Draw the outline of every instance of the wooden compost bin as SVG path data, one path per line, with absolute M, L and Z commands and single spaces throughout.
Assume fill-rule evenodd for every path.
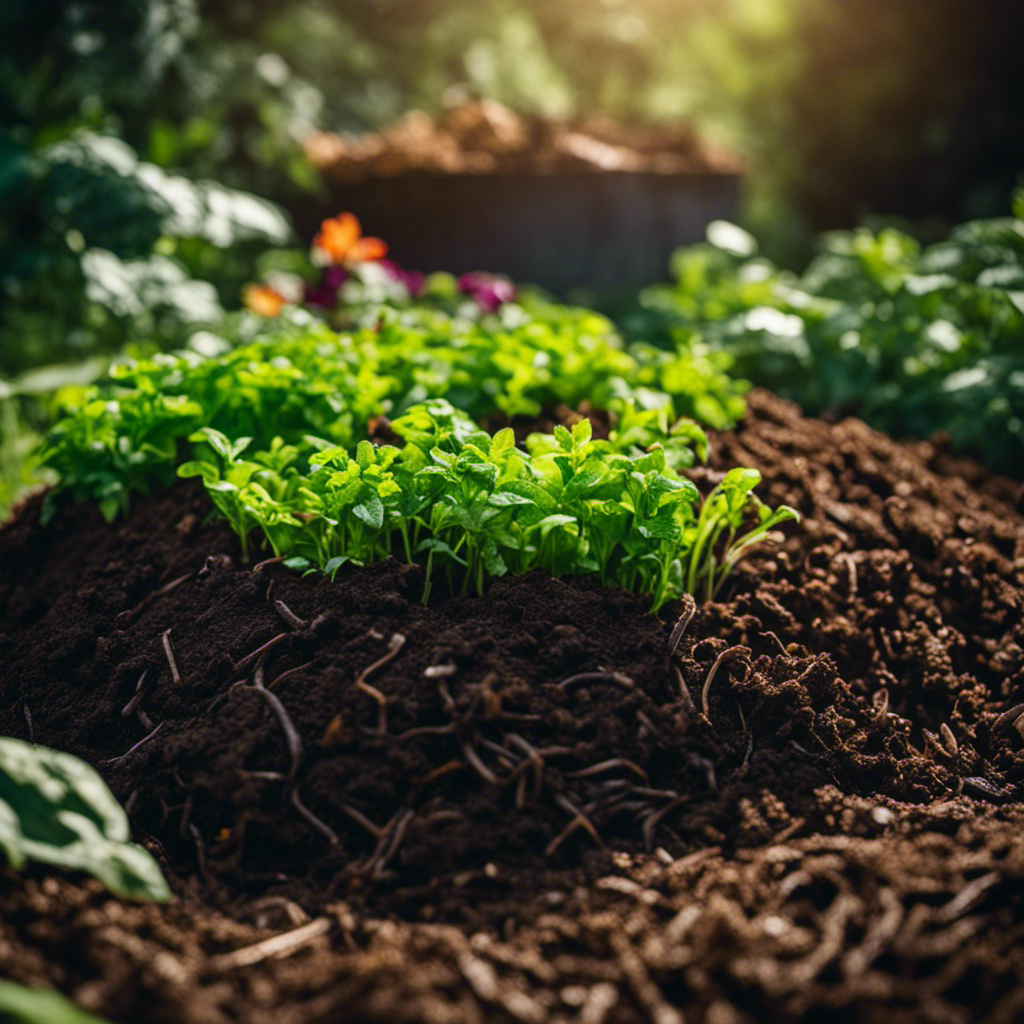
M 711 220 L 735 218 L 741 177 L 739 170 L 668 173 L 653 171 L 587 171 L 543 173 L 441 174 L 419 171 L 349 183 L 331 183 L 329 210 L 351 210 L 359 216 L 366 232 L 387 239 L 392 259 L 410 269 L 459 273 L 482 270 L 504 273 L 518 281 L 535 283 L 561 296 L 579 288 L 611 293 L 666 279 L 670 255 L 679 247 L 702 240 Z M 312 216 L 306 230 L 316 227 Z

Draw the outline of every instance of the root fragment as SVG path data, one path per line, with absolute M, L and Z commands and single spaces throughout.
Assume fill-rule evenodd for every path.
M 149 733 L 130 748 L 122 755 L 100 762 L 100 764 L 107 765 L 111 765 L 118 764 L 124 761 L 155 737 L 163 728 L 166 723 L 161 722 Z
M 180 684 L 181 679 L 176 660 L 173 646 L 170 638 L 171 630 L 169 629 L 162 634 L 162 641 L 165 653 L 170 669 L 173 681 L 175 685 Z
M 395 658 L 406 642 L 405 636 L 399 633 L 394 633 L 390 639 L 388 650 L 385 654 L 363 670 L 355 681 L 355 686 L 374 699 L 378 706 L 378 712 L 377 733 L 384 736 L 387 732 L 387 697 L 379 690 L 367 682 L 368 677 Z M 340 716 L 336 716 L 328 726 L 328 733 L 340 726 Z
M 631 678 L 623 673 L 617 672 L 597 671 L 593 672 L 581 673 L 571 676 L 557 684 L 561 689 L 568 690 L 583 685 L 588 685 L 594 683 L 606 683 L 619 686 L 626 689 L 636 689 L 636 684 Z
M 303 756 L 303 746 L 301 737 L 286 709 L 276 694 L 267 689 L 263 681 L 263 666 L 261 662 L 254 675 L 254 687 L 266 701 L 285 735 L 291 762 L 285 782 L 286 789 L 290 789 L 296 779 Z
M 287 606 L 283 600 L 278 599 L 273 602 L 274 608 L 285 622 L 294 630 L 302 630 L 308 627 L 308 621 L 303 619 L 298 616 Z
M 668 653 L 670 657 L 674 655 L 687 629 L 695 614 L 697 605 L 693 595 L 685 594 L 682 599 L 685 603 L 684 609 L 671 632 L 668 643 Z
M 711 685 L 721 665 L 741 657 L 748 660 L 751 653 L 750 649 L 743 646 L 739 645 L 724 649 L 716 659 L 708 673 L 702 691 L 702 710 L 705 717 L 710 718 L 709 711 L 709 696 Z
M 274 959 L 292 954 L 331 930 L 333 923 L 329 918 L 320 918 L 300 927 L 247 947 L 225 954 L 211 958 L 209 965 L 210 969 L 218 972 L 256 965 L 268 959 Z

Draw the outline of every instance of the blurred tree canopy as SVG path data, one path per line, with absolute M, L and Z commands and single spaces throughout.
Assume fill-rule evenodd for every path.
M 815 230 L 853 226 L 869 214 L 905 218 L 935 235 L 961 219 L 1008 212 L 1013 187 L 1024 164 L 1021 100 L 1024 95 L 1024 5 L 1002 0 L 968 8 L 952 0 L 425 0 L 3 0 L 0 17 L 0 293 L 16 300 L 21 311 L 52 308 L 51 286 L 64 296 L 89 290 L 82 254 L 97 248 L 126 261 L 162 256 L 186 276 L 213 281 L 219 302 L 234 302 L 248 262 L 234 258 L 248 243 L 282 235 L 255 206 L 237 202 L 238 232 L 196 242 L 214 186 L 196 184 L 207 179 L 290 206 L 318 187 L 301 149 L 301 140 L 316 128 L 358 132 L 379 126 L 414 106 L 436 112 L 455 91 L 493 96 L 526 113 L 556 117 L 597 112 L 649 122 L 685 120 L 746 156 L 751 166 L 750 221 L 775 256 L 795 254 Z M 41 359 L 41 325 L 18 324 L 19 344 Z M 89 301 L 68 311 L 68 324 L 97 316 Z M 0 374 L 11 336 L 0 321 Z M 156 276 L 174 277 L 165 262 Z

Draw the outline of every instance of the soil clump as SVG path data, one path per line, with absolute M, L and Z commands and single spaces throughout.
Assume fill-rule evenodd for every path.
M 70 750 L 100 768 L 180 895 L 169 908 L 123 905 L 90 882 L 0 872 L 0 971 L 23 982 L 53 984 L 110 1018 L 136 1021 L 533 1020 L 740 1022 L 763 1020 L 1014 1021 L 1024 1010 L 1024 860 L 1018 840 L 1024 809 L 1024 719 L 1014 715 L 1024 698 L 1024 487 L 949 457 L 940 443 L 898 444 L 852 419 L 829 425 L 757 391 L 741 426 L 712 437 L 712 461 L 692 475 L 707 490 L 734 464 L 759 468 L 766 502 L 794 504 L 805 517 L 778 545 L 749 555 L 717 602 L 700 605 L 672 651 L 669 641 L 684 602 L 653 618 L 638 596 L 538 573 L 496 581 L 484 598 L 437 598 L 422 606 L 423 571 L 391 561 L 324 579 L 299 577 L 277 565 L 241 566 L 234 536 L 206 520 L 206 496 L 190 482 L 138 503 L 128 520 L 108 527 L 90 507 L 68 507 L 45 529 L 30 501 L 0 533 L 0 732 Z M 283 953 L 254 945 L 278 932 L 306 928 Z

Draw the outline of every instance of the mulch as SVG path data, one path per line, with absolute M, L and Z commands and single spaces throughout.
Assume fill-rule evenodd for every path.
M 719 602 L 701 605 L 671 645 L 683 601 L 651 617 L 640 598 L 584 580 L 555 580 L 541 573 L 497 580 L 483 598 L 421 598 L 423 571 L 394 562 L 342 571 L 334 581 L 299 577 L 278 565 L 242 566 L 234 536 L 207 520 L 207 499 L 191 482 L 139 502 L 128 520 L 109 526 L 88 506 L 66 508 L 48 528 L 38 525 L 39 499 L 26 503 L 0 533 L 0 732 L 69 750 L 97 766 L 129 811 L 136 834 L 162 863 L 177 897 L 165 908 L 122 902 L 90 880 L 0 870 L 0 975 L 60 988 L 91 1010 L 128 1022 L 555 1021 L 737 1024 L 756 1021 L 1012 1022 L 1024 1015 L 1024 742 L 1013 712 L 1024 696 L 1024 486 L 950 455 L 941 442 L 896 443 L 853 419 L 827 424 L 758 391 L 741 426 L 713 437 L 712 461 L 692 475 L 706 491 L 734 464 L 762 470 L 762 498 L 799 507 L 804 520 L 740 565 Z

